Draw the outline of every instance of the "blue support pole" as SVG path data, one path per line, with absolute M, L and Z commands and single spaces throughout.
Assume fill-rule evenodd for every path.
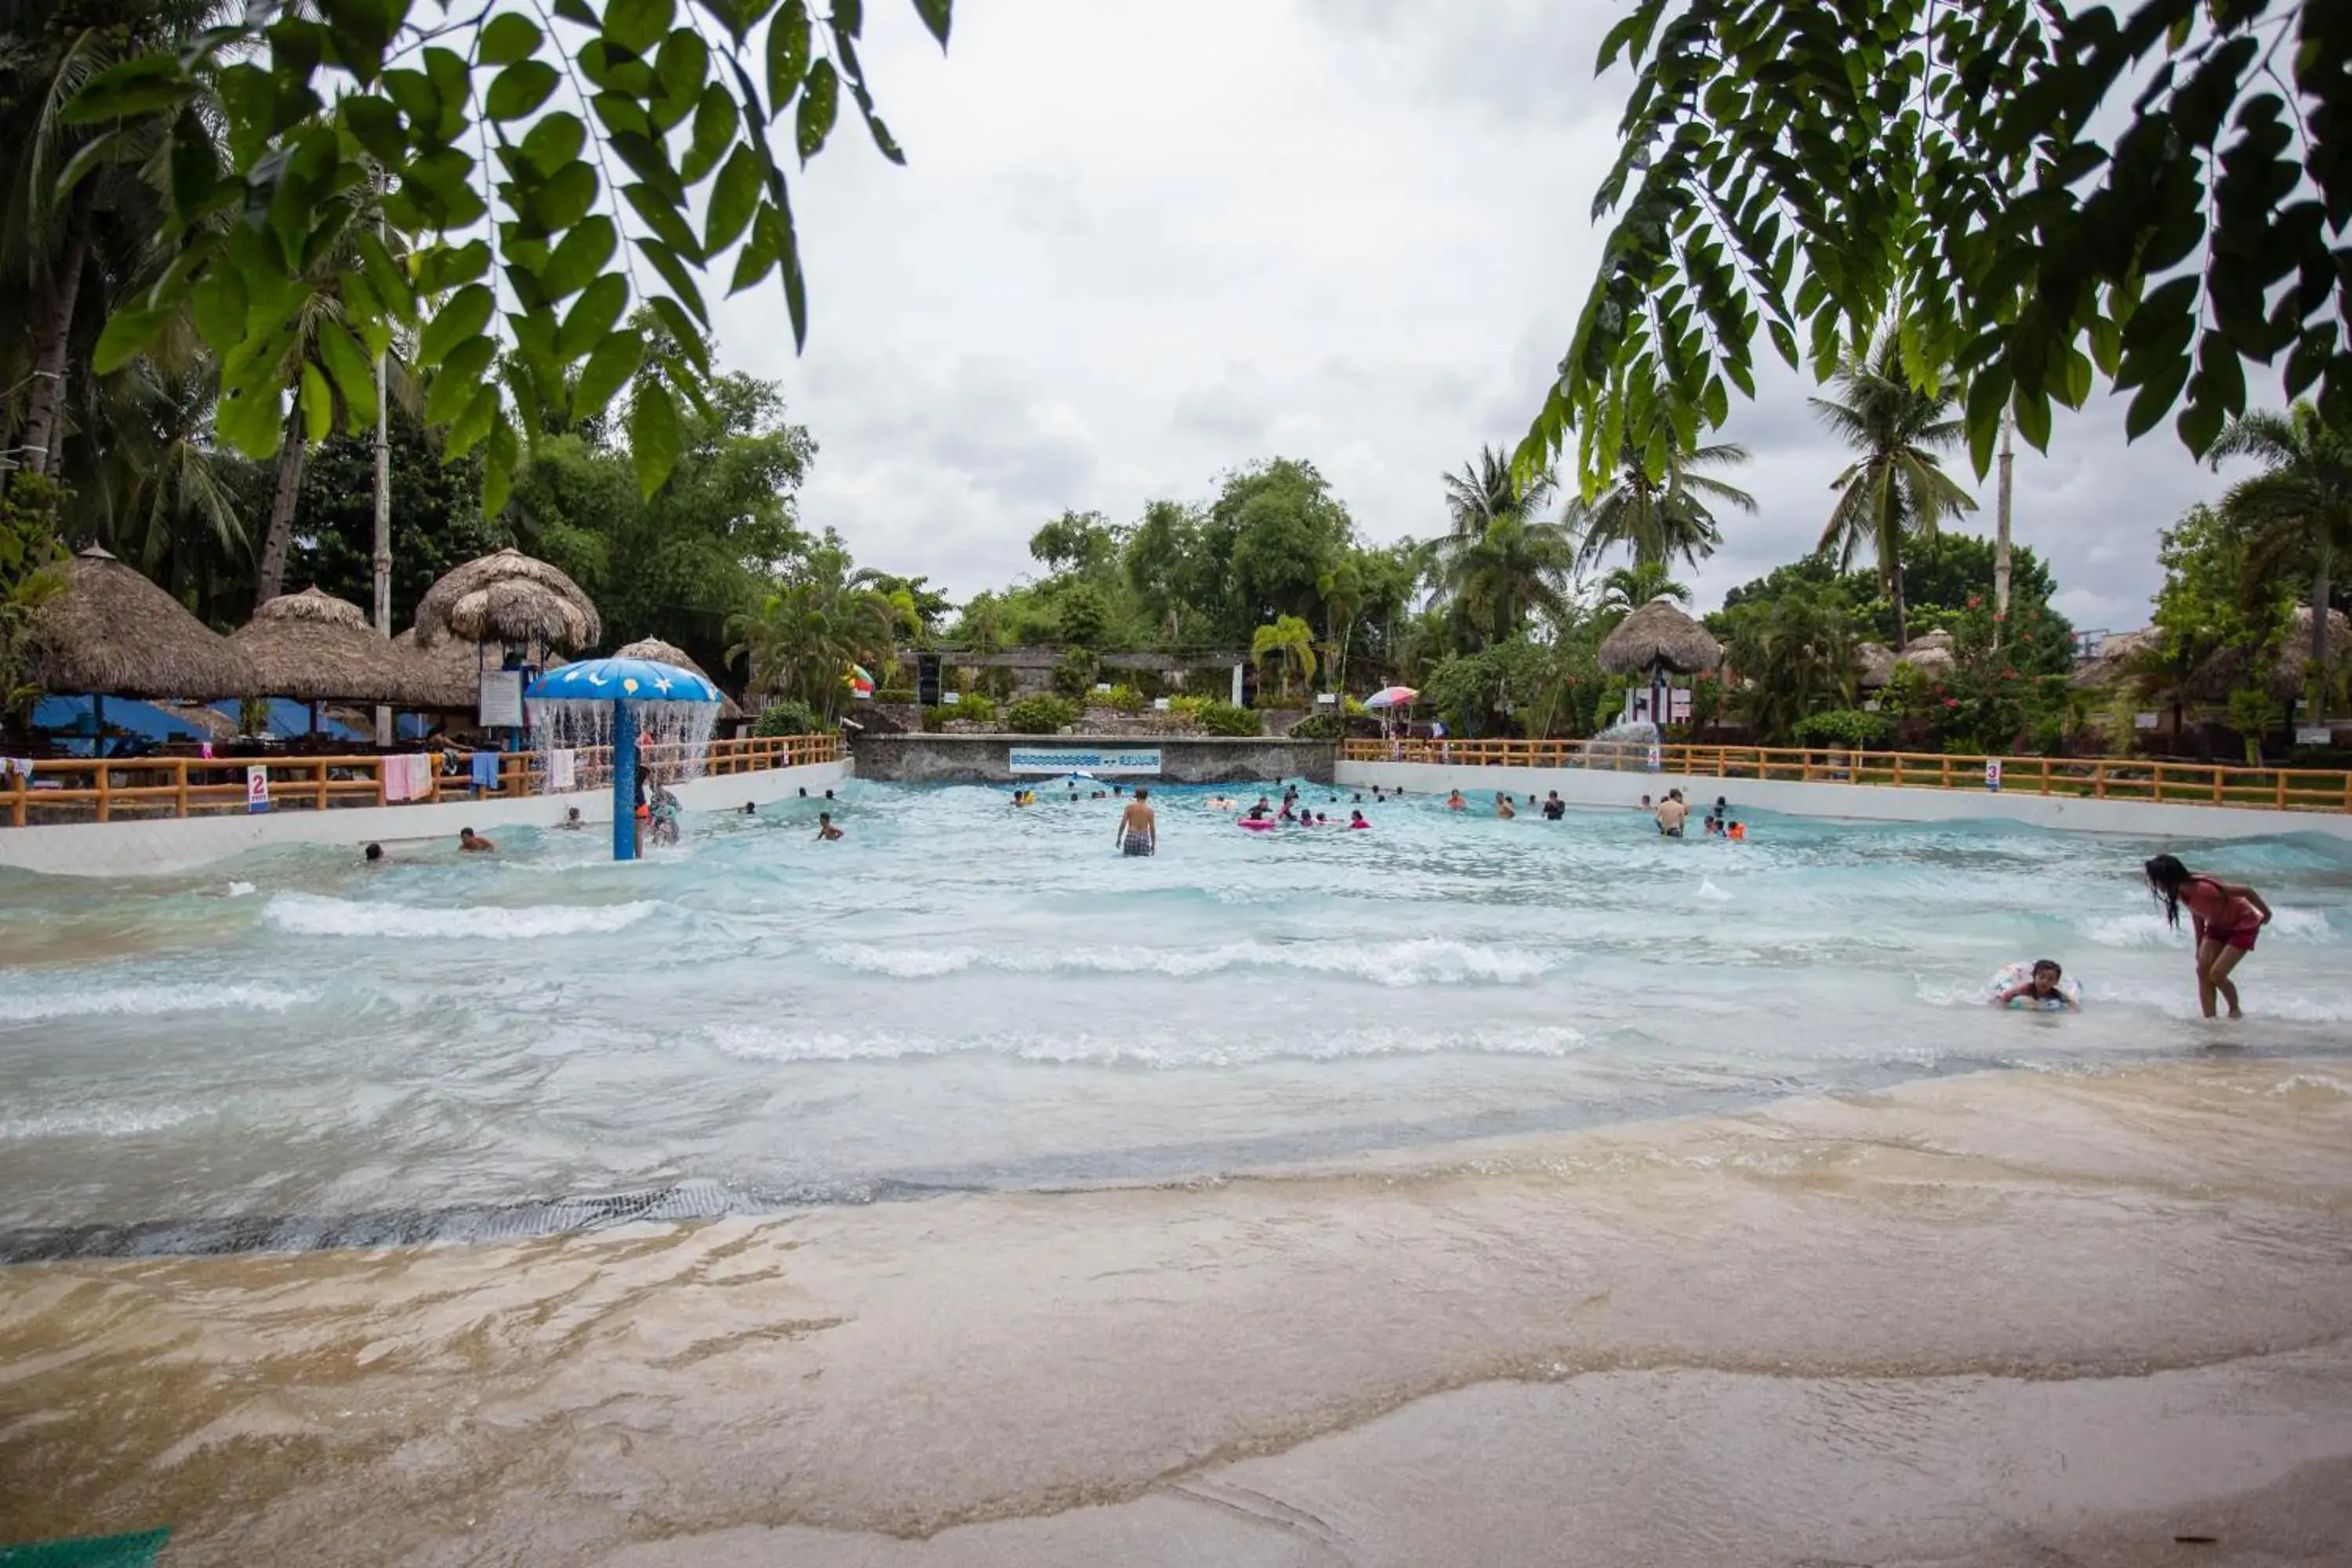
M 616 861 L 629 861 L 636 858 L 635 804 L 636 775 L 636 721 L 633 705 L 624 701 L 614 703 L 615 713 L 612 731 L 614 795 L 614 857 Z

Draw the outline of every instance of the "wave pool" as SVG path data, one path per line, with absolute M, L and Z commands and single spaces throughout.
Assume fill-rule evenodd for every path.
M 504 833 L 495 858 L 407 845 L 373 872 L 352 852 L 286 848 L 178 879 L 101 883 L 0 874 L 0 1258 L 479 1237 L 950 1189 L 1191 1179 L 1354 1152 L 1713 1110 L 2004 1065 L 2065 1072 L 2221 1050 L 2341 1058 L 2352 1010 L 2352 850 L 2319 837 L 2187 847 L 1985 824 L 1885 826 L 1749 815 L 1750 842 L 1662 841 L 1629 803 L 1651 782 L 1628 776 L 1628 810 L 1496 821 L 1486 792 L 1461 816 L 1430 797 L 1363 805 L 1376 829 L 1239 833 L 1201 790 L 1161 790 L 1161 855 L 1124 859 L 1112 844 L 1118 802 L 1060 798 L 1015 811 L 1003 790 L 850 785 L 834 807 L 849 837 L 816 843 L 814 801 L 690 818 L 683 845 L 616 867 L 600 833 Z M 2197 1019 L 2186 940 L 2166 931 L 2138 880 L 2137 862 L 2161 847 L 2262 888 L 2279 915 L 2239 974 L 2251 1017 L 2235 1026 Z M 2082 1016 L 1997 1015 L 1981 999 L 2002 963 L 2054 956 L 2084 988 Z M 1308 804 L 1344 816 L 1357 792 L 1315 788 Z

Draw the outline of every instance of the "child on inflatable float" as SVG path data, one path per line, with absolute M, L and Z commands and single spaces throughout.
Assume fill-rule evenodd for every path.
M 2011 1006 L 2050 1011 L 2080 1010 L 2081 1004 L 2078 985 L 2063 978 L 2060 964 L 2051 959 L 2035 960 L 2030 970 L 2023 963 L 2010 964 L 1995 977 L 1991 1004 L 1997 1006 Z

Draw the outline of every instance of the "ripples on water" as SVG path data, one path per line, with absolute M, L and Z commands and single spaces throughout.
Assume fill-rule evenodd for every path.
M 1367 801 L 1377 830 L 1240 834 L 1195 791 L 1162 791 L 1163 854 L 1134 861 L 1114 852 L 1112 800 L 1011 810 L 1002 791 L 853 785 L 838 805 L 849 839 L 814 843 L 813 802 L 691 820 L 688 843 L 631 868 L 608 864 L 598 834 L 505 834 L 496 859 L 416 847 L 372 874 L 353 856 L 304 847 L 249 857 L 194 878 L 110 884 L 0 876 L 0 1256 L 494 1234 L 614 1218 L 956 1186 L 1164 1178 L 1344 1152 L 1708 1110 L 2004 1064 L 2072 1070 L 2231 1045 L 2326 1056 L 2352 1019 L 2352 851 L 2315 836 L 2196 848 L 2190 859 L 2262 886 L 2280 916 L 2240 975 L 2254 1020 L 2232 1030 L 2196 1021 L 2187 952 L 2140 889 L 2137 865 L 2158 845 L 2000 825 L 1848 826 L 1757 815 L 1748 844 L 1660 841 L 1634 811 L 1506 821 Z M 1998 966 L 2046 954 L 2063 961 L 2092 1003 L 2082 1016 L 1996 1016 L 1980 1000 Z

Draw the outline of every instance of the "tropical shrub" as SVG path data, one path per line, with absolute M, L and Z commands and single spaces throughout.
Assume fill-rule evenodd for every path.
M 1198 721 L 1210 735 L 1234 737 L 1254 737 L 1263 733 L 1261 716 L 1255 710 L 1224 701 L 1211 700 L 1202 707 L 1198 715 Z
M 1344 738 L 1348 728 L 1346 719 L 1340 714 L 1328 709 L 1320 709 L 1292 726 L 1288 732 L 1289 738 L 1311 741 L 1336 741 Z
M 913 704 L 920 700 L 916 689 L 908 687 L 890 687 L 879 689 L 876 693 L 874 699 L 877 703 L 895 704 Z
M 1856 750 L 1884 744 L 1892 731 L 1892 721 L 1885 714 L 1849 708 L 1825 710 L 1803 717 L 1790 727 L 1790 738 L 1801 746 L 1834 745 Z
M 1130 713 L 1139 712 L 1148 706 L 1148 701 L 1141 692 L 1126 684 L 1118 684 L 1107 694 L 1097 695 L 1094 700 L 1120 712 Z
M 1097 656 L 1089 648 L 1074 647 L 1066 653 L 1052 672 L 1051 680 L 1055 691 L 1066 697 L 1083 699 L 1092 692 L 1098 667 Z
M 760 714 L 754 725 L 754 734 L 761 737 L 777 737 L 820 733 L 830 729 L 807 704 L 796 699 L 780 698 L 771 701 Z
M 1080 711 L 1075 704 L 1064 698 L 1040 694 L 1013 702 L 1003 713 L 1004 728 L 1015 733 L 1032 735 L 1048 735 L 1076 722 Z

